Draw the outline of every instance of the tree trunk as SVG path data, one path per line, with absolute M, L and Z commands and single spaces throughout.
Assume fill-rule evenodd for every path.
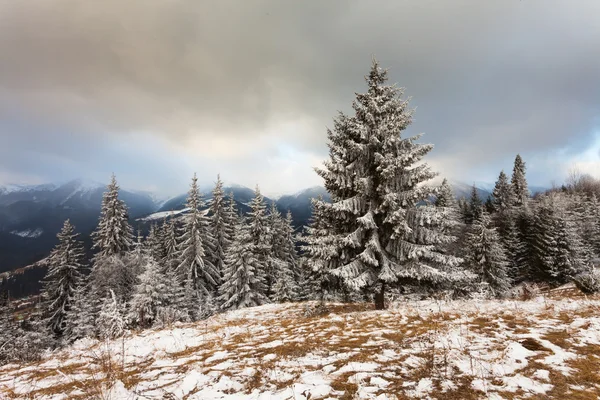
M 375 297 L 375 309 L 377 310 L 381 310 L 385 309 L 385 282 L 381 282 L 381 288 L 379 292 L 375 294 L 374 299 Z

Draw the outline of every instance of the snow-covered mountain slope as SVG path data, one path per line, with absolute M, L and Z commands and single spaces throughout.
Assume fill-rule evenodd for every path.
M 542 399 L 594 398 L 600 394 L 600 330 L 599 299 L 556 299 L 540 297 L 529 301 L 402 301 L 386 311 L 369 311 L 365 305 L 329 304 L 327 314 L 306 317 L 305 309 L 315 304 L 270 305 L 220 314 L 202 322 L 158 330 L 148 330 L 111 342 L 83 340 L 66 349 L 47 354 L 41 362 L 25 365 L 8 365 L 0 368 L 0 398 L 66 399 L 94 398 L 111 399 L 339 399 L 518 399 L 529 398 Z

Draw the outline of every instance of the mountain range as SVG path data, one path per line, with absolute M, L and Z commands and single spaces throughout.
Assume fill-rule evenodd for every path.
M 20 185 L 0 186 L 0 273 L 12 270 L 32 264 L 47 256 L 57 241 L 56 235 L 68 217 L 75 226 L 88 250 L 91 245 L 90 235 L 97 225 L 105 184 L 77 179 L 61 184 L 48 184 L 28 186 Z M 158 222 L 172 213 L 178 215 L 185 213 L 186 193 L 182 194 L 164 201 L 159 200 L 152 193 L 122 189 L 119 196 L 128 206 L 130 219 L 135 229 L 145 233 L 151 223 Z M 323 187 L 318 186 L 303 190 L 293 195 L 285 195 L 276 199 L 264 198 L 267 204 L 275 203 L 280 212 L 285 213 L 290 210 L 292 214 L 295 228 L 299 229 L 308 222 L 311 212 L 311 199 L 321 196 L 329 202 L 330 196 Z M 248 205 L 254 195 L 254 190 L 240 185 L 231 185 L 223 189 L 228 194 L 232 192 L 239 210 L 245 213 L 249 210 Z M 43 271 L 28 271 L 20 281 L 20 291 L 29 292 L 43 276 Z M 450 182 L 457 197 L 469 197 L 472 185 L 459 182 Z M 478 192 L 483 199 L 490 195 L 489 190 L 479 187 Z M 212 198 L 211 191 L 205 191 L 204 197 L 209 205 Z

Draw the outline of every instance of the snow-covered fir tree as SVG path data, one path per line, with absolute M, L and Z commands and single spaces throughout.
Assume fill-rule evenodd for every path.
M 97 329 L 100 337 L 104 339 L 113 339 L 122 336 L 124 332 L 126 324 L 124 314 L 124 307 L 122 303 L 120 303 L 114 292 L 110 290 L 101 307 L 97 322 Z
M 101 212 L 98 227 L 92 235 L 93 246 L 98 252 L 94 257 L 90 280 L 90 301 L 99 306 L 106 293 L 112 289 L 120 301 L 124 302 L 129 299 L 136 281 L 136 271 L 129 269 L 124 257 L 133 245 L 133 237 L 132 228 L 128 221 L 127 207 L 123 201 L 118 198 L 119 188 L 114 173 L 103 197 Z
M 162 260 L 164 257 L 165 249 L 165 245 L 164 228 L 166 221 L 165 221 L 162 226 L 158 226 L 155 222 L 150 225 L 149 231 L 144 244 L 146 249 L 149 253 L 153 259 L 162 264 Z
M 418 164 L 434 146 L 416 143 L 420 135 L 403 139 L 400 134 L 410 125 L 412 112 L 408 107 L 408 102 L 400 98 L 402 91 L 394 86 L 386 85 L 387 74 L 375 61 L 367 78 L 368 92 L 358 95 L 353 104 L 355 115 L 345 119 L 343 130 L 330 136 L 330 159 L 318 173 L 325 178 L 326 186 L 332 195 L 333 203 L 329 209 L 340 216 L 339 220 L 344 221 L 332 234 L 339 232 L 346 235 L 340 250 L 343 265 L 333 270 L 334 274 L 344 279 L 351 287 L 375 292 L 375 302 L 378 309 L 384 308 L 385 287 L 399 282 L 416 285 L 462 280 L 471 275 L 459 268 L 461 259 L 438 252 L 436 246 L 455 239 L 431 228 L 445 218 L 438 207 L 417 208 L 417 203 L 427 199 L 435 190 L 420 184 L 436 176 L 426 164 Z M 337 154 L 345 155 L 338 159 Z
M 139 282 L 136 286 L 134 292 L 129 308 L 129 320 L 138 326 L 143 327 L 148 327 L 153 325 L 159 317 L 161 311 L 173 304 L 173 298 L 174 294 L 159 264 L 151 258 L 148 258 L 147 263 L 144 268 L 144 272 L 139 276 Z
M 212 260 L 219 273 L 219 283 L 223 275 L 225 255 L 232 240 L 231 231 L 228 225 L 227 206 L 223 188 L 223 183 L 218 175 L 216 184 L 212 194 L 213 194 L 212 202 L 210 208 L 211 217 L 210 218 L 210 227 L 215 240 L 214 260 Z
M 493 295 L 498 296 L 506 293 L 510 286 L 510 279 L 508 275 L 508 270 L 509 264 L 505 250 L 503 247 L 498 234 L 492 224 L 488 213 L 482 212 L 480 219 L 474 221 L 473 225 L 470 232 L 467 236 L 467 255 L 465 259 L 470 268 L 480 276 L 483 282 L 487 284 Z
M 162 227 L 163 249 L 162 259 L 159 260 L 163 271 L 175 271 L 179 265 L 179 250 L 178 241 L 179 235 L 177 221 L 171 216 L 170 220 L 165 220 Z
M 179 249 L 179 264 L 176 271 L 184 282 L 186 305 L 190 311 L 192 319 L 197 319 L 203 309 L 209 298 L 216 289 L 220 278 L 218 271 L 205 251 L 208 221 L 201 210 L 203 204 L 197 183 L 197 178 L 194 173 L 186 204 L 189 209 L 178 245 Z
M 293 223 L 293 215 L 289 209 L 283 222 L 283 226 L 282 235 L 283 239 L 282 248 L 282 259 L 288 265 L 288 269 L 290 270 L 295 281 L 298 281 L 299 275 L 299 271 L 298 267 L 299 257 L 297 247 L 296 235 Z
M 539 281 L 546 281 L 558 284 L 567 282 L 584 270 L 587 264 L 584 249 L 581 238 L 578 234 L 575 225 L 567 212 L 564 200 L 554 194 L 541 197 L 536 207 L 533 219 L 531 240 L 533 265 L 532 278 Z
M 90 299 L 87 279 L 84 278 L 75 289 L 70 309 L 67 311 L 64 337 L 70 342 L 86 337 L 94 337 L 96 332 L 95 319 L 95 308 L 96 304 Z
M 593 253 L 595 257 L 600 258 L 600 202 L 597 197 L 595 193 L 588 198 L 586 210 L 588 211 L 585 213 L 588 214 L 586 238 L 589 234 L 590 239 L 590 243 Z
M 444 178 L 439 188 L 436 196 L 435 205 L 438 207 L 456 207 L 456 200 L 451 186 L 446 178 Z
M 119 190 L 115 175 L 113 174 L 109 185 L 108 185 L 103 197 L 100 217 L 98 226 L 95 232 L 92 233 L 93 242 L 93 249 L 98 250 L 98 256 L 104 256 L 121 255 L 130 249 L 133 243 L 133 233 L 132 228 L 128 221 L 128 215 L 127 208 L 124 202 L 118 198 Z
M 282 218 L 274 202 L 269 217 L 270 233 L 272 242 L 271 263 L 270 273 L 273 275 L 272 286 L 270 293 L 270 298 L 276 302 L 286 302 L 294 300 L 296 296 L 296 279 L 295 272 L 297 268 L 297 256 L 295 248 L 294 235 L 291 212 L 288 212 L 285 219 Z
M 341 264 L 339 252 L 340 244 L 343 238 L 341 234 L 336 234 L 335 227 L 326 216 L 326 209 L 327 205 L 321 196 L 311 201 L 312 212 L 309 224 L 305 229 L 306 235 L 301 238 L 304 243 L 301 247 L 304 253 L 303 258 L 303 266 L 302 270 L 304 285 L 310 286 L 310 290 L 314 292 L 319 300 L 323 301 L 332 294 L 344 290 L 345 286 L 342 280 L 330 273 Z
M 266 204 L 257 184 L 255 194 L 249 205 L 250 209 L 247 216 L 248 217 L 249 231 L 253 246 L 250 247 L 257 262 L 255 266 L 255 273 L 257 277 L 262 283 L 265 291 L 263 294 L 267 297 L 271 287 L 272 279 L 268 272 L 272 247 L 270 243 L 269 228 L 269 223 L 266 211 Z
M 43 281 L 43 288 L 40 294 L 43 300 L 42 307 L 42 313 L 49 330 L 56 336 L 61 336 L 64 332 L 66 324 L 66 316 L 72 306 L 76 289 L 82 283 L 82 273 L 85 255 L 82 243 L 78 240 L 78 236 L 73 225 L 67 219 L 57 237 L 59 241 L 48 258 L 48 271 Z
M 467 223 L 472 224 L 478 222 L 481 218 L 483 210 L 483 204 L 477 189 L 475 185 L 473 185 L 471 191 L 469 202 L 469 213 L 467 217 Z
M 498 179 L 495 184 L 492 195 L 492 200 L 495 212 L 503 213 L 510 209 L 515 202 L 513 192 L 507 176 L 502 170 L 499 175 Z
M 516 206 L 522 206 L 526 203 L 529 198 L 529 193 L 528 186 L 526 178 L 526 166 L 524 161 L 518 153 L 514 162 L 513 173 L 511 181 L 511 186 L 513 194 L 513 201 Z
M 220 289 L 221 294 L 219 299 L 222 309 L 236 309 L 264 304 L 267 300 L 265 294 L 265 285 L 262 276 L 257 273 L 259 268 L 263 266 L 258 258 L 259 253 L 255 249 L 254 237 L 253 239 L 251 228 L 240 218 L 236 226 L 234 238 L 226 257 L 224 278 L 223 283 Z

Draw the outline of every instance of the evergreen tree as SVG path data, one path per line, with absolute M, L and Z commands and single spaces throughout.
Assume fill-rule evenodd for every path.
M 305 228 L 306 234 L 303 238 L 305 244 L 301 247 L 304 252 L 303 273 L 303 281 L 307 284 L 317 293 L 320 300 L 324 301 L 328 294 L 346 290 L 342 280 L 330 273 L 341 265 L 339 251 L 343 237 L 339 234 L 335 235 L 335 227 L 326 216 L 326 204 L 323 200 L 321 195 L 316 199 L 312 199 L 312 209 L 311 216 L 308 227 Z
M 518 206 L 522 206 L 527 203 L 527 201 L 529 198 L 529 192 L 525 174 L 526 170 L 525 162 L 524 162 L 519 154 L 517 154 L 514 163 L 513 173 L 511 181 L 511 185 L 513 196 L 514 205 Z
M 249 249 L 254 252 L 254 257 L 257 261 L 255 268 L 255 273 L 257 277 L 263 284 L 265 291 L 263 294 L 268 297 L 268 293 L 272 283 L 272 276 L 269 275 L 269 260 L 271 256 L 272 247 L 270 243 L 269 230 L 269 223 L 266 212 L 266 206 L 262 195 L 258 186 L 256 186 L 255 195 L 249 205 L 250 209 L 248 216 L 249 228 L 253 246 Z
M 95 318 L 94 311 L 101 306 L 94 303 L 95 299 L 89 296 L 89 291 L 86 279 L 83 279 L 75 289 L 71 306 L 66 315 L 66 322 L 64 336 L 70 342 L 86 337 L 93 337 L 96 331 L 95 322 Z
M 297 282 L 299 278 L 299 270 L 298 266 L 299 258 L 297 250 L 296 236 L 293 225 L 293 217 L 291 212 L 289 209 L 283 222 L 282 238 L 283 236 L 282 249 L 282 260 L 287 264 L 288 268 L 291 272 L 294 279 Z
M 100 337 L 106 339 L 113 339 L 122 336 L 125 328 L 124 309 L 123 305 L 118 300 L 114 292 L 110 289 L 108 296 L 104 299 L 97 322 L 97 327 Z
M 490 216 L 486 213 L 482 213 L 481 218 L 475 221 L 467 239 L 467 248 L 468 248 L 466 260 L 472 269 L 477 272 L 484 282 L 488 284 L 491 291 L 496 296 L 501 295 L 509 289 L 510 285 L 510 280 L 508 276 L 508 269 L 509 265 L 505 250 L 502 246 L 499 236 L 491 223 Z
M 332 233 L 345 235 L 340 248 L 342 264 L 332 272 L 342 278 L 353 288 L 375 292 L 375 304 L 378 309 L 384 308 L 385 286 L 399 282 L 421 286 L 426 282 L 433 284 L 464 279 L 468 275 L 459 270 L 460 259 L 438 252 L 436 246 L 454 239 L 436 230 L 446 215 L 435 207 L 416 207 L 418 203 L 428 198 L 435 191 L 421 184 L 436 176 L 426 164 L 415 165 L 431 150 L 433 146 L 415 143 L 420 136 L 401 138 L 400 134 L 410 124 L 412 111 L 408 109 L 408 102 L 400 99 L 402 91 L 394 86 L 385 85 L 387 74 L 375 61 L 367 78 L 368 92 L 358 95 L 353 105 L 355 116 L 339 118 L 335 133 L 328 134 L 331 159 L 318 172 L 325 180 L 326 187 L 332 195 L 333 204 L 328 208 L 343 224 L 336 227 Z
M 296 285 L 297 261 L 298 257 L 295 249 L 294 232 L 292 224 L 292 216 L 289 210 L 284 220 L 273 203 L 270 216 L 270 227 L 272 234 L 272 252 L 271 256 L 273 268 L 272 269 L 274 278 L 273 283 L 271 300 L 278 302 L 287 302 L 296 299 Z
M 178 258 L 179 256 L 178 241 L 179 233 L 177 227 L 177 223 L 174 217 L 172 215 L 169 221 L 165 220 L 162 227 L 163 235 L 163 256 L 160 264 L 163 268 L 163 272 L 171 271 L 175 272 L 179 264 Z
M 493 189 L 493 200 L 492 200 L 495 212 L 505 212 L 511 208 L 515 202 L 513 192 L 507 176 L 503 171 L 501 171 Z
M 591 238 L 590 242 L 593 252 L 596 257 L 600 258 L 600 203 L 597 198 L 595 194 L 592 194 L 589 199 L 587 205 L 587 215 L 589 215 L 588 224 L 589 222 L 588 232 L 590 232 L 585 234 Z
M 83 245 L 77 239 L 74 226 L 67 219 L 57 236 L 59 243 L 52 251 L 48 259 L 48 271 L 44 279 L 44 286 L 41 293 L 43 314 L 45 318 L 45 322 L 52 333 L 56 336 L 61 336 L 65 329 L 67 314 L 73 304 L 74 296 L 77 286 L 82 282 L 82 272 L 84 260 L 84 254 Z
M 230 230 L 228 229 L 227 212 L 223 187 L 223 183 L 220 178 L 220 176 L 218 176 L 216 185 L 213 191 L 213 199 L 210 207 L 211 219 L 211 230 L 214 236 L 216 245 L 214 253 L 215 258 L 212 260 L 219 273 L 219 283 L 223 276 L 225 255 L 228 247 L 231 243 L 232 239 L 230 235 Z
M 454 194 L 452 188 L 448 182 L 446 178 L 444 178 L 441 185 L 438 190 L 438 193 L 436 197 L 435 205 L 438 207 L 452 207 L 456 206 L 456 202 Z
M 472 224 L 480 221 L 483 211 L 482 206 L 483 204 L 481 199 L 479 196 L 477 189 L 474 184 L 472 187 L 470 199 L 469 204 L 469 211 L 467 223 Z
M 127 209 L 124 202 L 118 198 L 119 187 L 113 174 L 111 180 L 103 197 L 101 213 L 97 230 L 92 234 L 93 246 L 98 252 L 94 257 L 90 281 L 91 289 L 89 294 L 93 303 L 99 305 L 102 299 L 108 291 L 112 290 L 122 303 L 129 299 L 136 281 L 136 271 L 130 270 L 125 262 L 124 257 L 133 244 L 133 238 L 132 229 L 128 221 Z
M 186 294 L 186 306 L 191 307 L 192 319 L 199 315 L 193 310 L 202 309 L 202 303 L 210 293 L 216 289 L 219 281 L 219 272 L 206 254 L 205 249 L 206 230 L 207 222 L 201 211 L 203 204 L 197 185 L 197 178 L 194 174 L 187 201 L 187 206 L 189 210 L 181 238 L 178 242 L 180 256 L 177 271 L 183 280 Z
M 168 281 L 157 262 L 150 258 L 145 266 L 144 271 L 140 277 L 140 281 L 136 287 L 130 305 L 129 316 L 129 320 L 142 327 L 149 327 L 156 321 L 160 314 L 160 310 L 169 307 L 173 302 L 173 292 L 167 283 Z
M 103 197 L 101 212 L 98 226 L 96 230 L 92 235 L 94 241 L 93 248 L 99 251 L 98 256 L 103 257 L 103 256 L 122 255 L 132 246 L 133 242 L 132 228 L 128 221 L 128 215 L 127 208 L 124 202 L 118 198 L 119 188 L 114 173 Z
M 163 244 L 161 228 L 154 223 L 153 222 L 150 226 L 148 234 L 145 241 L 145 247 L 153 259 L 157 261 L 157 262 L 161 262 L 163 255 Z
M 223 309 L 236 309 L 260 305 L 266 302 L 264 283 L 261 276 L 257 274 L 258 270 L 262 265 L 258 257 L 259 253 L 254 249 L 255 245 L 251 227 L 246 225 L 240 220 L 237 225 L 235 231 L 234 240 L 228 251 L 225 264 L 225 272 L 223 284 L 220 289 L 221 294 L 219 299 Z

